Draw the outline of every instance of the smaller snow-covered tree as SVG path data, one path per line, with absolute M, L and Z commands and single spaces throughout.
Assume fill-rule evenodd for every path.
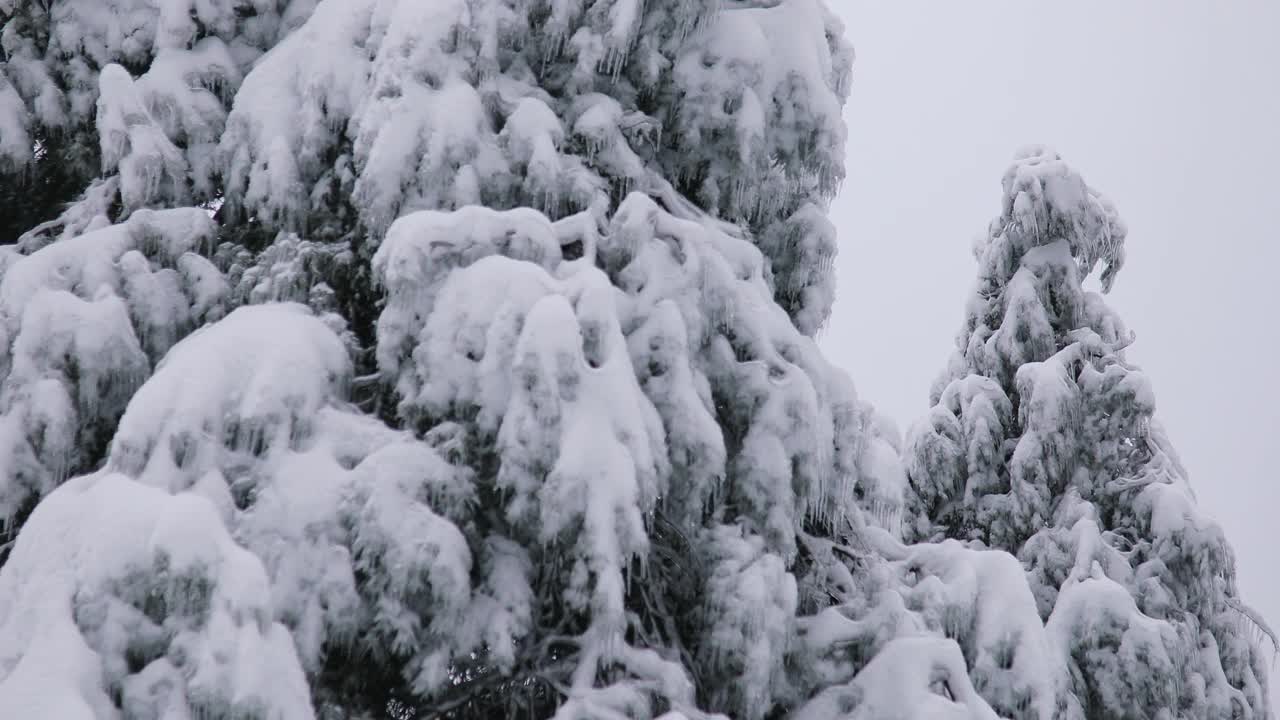
M 1147 378 L 1123 358 L 1132 336 L 1098 294 L 1083 290 L 1083 279 L 1101 262 L 1103 290 L 1109 289 L 1124 259 L 1125 227 L 1110 204 L 1050 151 L 1036 147 L 1020 153 L 1004 178 L 1004 209 L 976 249 L 981 271 L 955 355 L 933 393 L 930 414 L 909 433 L 906 461 L 911 482 L 909 534 L 922 540 L 950 536 L 1006 550 L 1024 562 L 1041 615 L 1070 672 L 1064 711 L 1068 717 L 1123 716 L 1134 706 L 1162 708 L 1173 716 L 1268 716 L 1264 672 L 1259 653 L 1234 631 L 1242 617 L 1253 618 L 1236 597 L 1233 556 L 1219 528 L 1197 511 L 1186 477 L 1154 415 L 1155 400 Z

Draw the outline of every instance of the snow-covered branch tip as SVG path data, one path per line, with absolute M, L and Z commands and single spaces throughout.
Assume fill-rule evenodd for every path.
M 1277 656 L 1280 656 L 1280 639 L 1275 632 L 1258 612 L 1237 598 L 1227 597 L 1226 604 L 1239 614 L 1242 623 L 1248 632 L 1244 633 L 1252 638 L 1256 639 L 1260 636 L 1267 638 L 1271 645 L 1273 663 Z
M 746 234 L 738 225 L 713 217 L 695 203 L 684 196 L 667 179 L 651 169 L 647 169 L 643 192 L 661 204 L 668 213 L 679 219 L 698 223 L 706 227 L 710 227 L 736 239 L 746 239 Z
M 777 7 L 783 4 L 786 0 L 721 0 L 720 6 L 722 10 L 761 9 L 769 9 Z

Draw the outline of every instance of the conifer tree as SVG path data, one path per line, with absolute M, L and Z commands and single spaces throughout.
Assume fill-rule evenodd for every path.
M 1066 294 L 1093 323 L 1017 334 L 1040 338 L 946 396 L 981 411 L 950 411 L 986 473 L 969 504 L 946 495 L 963 473 L 945 441 L 913 433 L 904 470 L 898 434 L 819 353 L 813 337 L 830 313 L 836 235 L 825 209 L 843 174 L 844 106 L 853 53 L 822 0 L 0 0 L 0 504 L 0 717 L 265 719 L 471 717 L 832 719 L 1109 716 L 1123 695 L 1189 718 L 1236 705 L 1259 718 L 1266 685 L 1255 650 L 1223 629 L 1253 614 L 1235 598 L 1220 532 L 1194 513 L 1180 468 L 1150 416 L 1150 391 L 1121 357 L 1124 331 L 1093 299 Z M 1008 264 L 991 297 L 1027 262 L 1072 287 L 1060 250 L 1033 248 L 1031 213 L 1052 209 L 1044 231 L 1068 238 L 1070 262 L 1119 261 L 1115 216 L 1051 159 L 1023 159 L 1006 215 L 1030 229 L 987 254 Z M 1216 650 L 1220 665 L 1188 661 L 1191 638 Z M 1054 419 L 1071 412 L 1093 435 L 1081 440 Z M 1063 475 L 1070 463 L 1117 475 Z M 1036 281 L 1018 297 L 1034 310 Z M 1177 670 L 1176 689 L 1154 679 Z
M 910 536 L 918 540 L 958 539 L 1014 553 L 1024 565 L 1047 630 L 1064 652 L 1068 675 L 1062 717 L 1268 717 L 1264 659 L 1241 627 L 1265 628 L 1237 597 L 1233 556 L 1219 527 L 1198 511 L 1185 473 L 1155 415 L 1155 400 L 1148 378 L 1123 355 L 1133 336 L 1099 294 L 1083 289 L 1083 280 L 1100 264 L 1102 290 L 1109 290 L 1124 260 L 1125 227 L 1111 204 L 1050 150 L 1038 147 L 1021 151 L 1003 178 L 1003 210 L 975 251 L 981 269 L 955 353 L 932 394 L 933 409 L 910 433 L 904 458 L 910 475 Z
M 821 2 L 359 0 L 61 1 L 4 7 L 3 121 L 7 187 L 57 188 L 21 215 L 10 196 L 1 284 L 3 457 L 0 485 L 7 557 L 0 572 L 0 715 L 78 717 L 481 717 L 517 711 L 565 717 L 769 716 L 800 705 L 825 685 L 825 675 L 787 676 L 797 615 L 826 606 L 812 548 L 861 526 L 865 507 L 888 524 L 897 516 L 903 483 L 891 439 L 811 339 L 831 308 L 834 234 L 824 210 L 843 172 L 843 106 L 852 54 Z

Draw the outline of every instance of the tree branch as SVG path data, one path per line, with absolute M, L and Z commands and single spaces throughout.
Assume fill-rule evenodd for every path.
M 721 10 L 763 9 L 769 9 L 779 7 L 786 0 L 721 0 L 720 5 Z

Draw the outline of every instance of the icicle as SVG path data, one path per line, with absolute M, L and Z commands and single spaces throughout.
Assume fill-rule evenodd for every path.
M 1248 629 L 1250 635 L 1258 639 L 1252 642 L 1256 645 L 1260 644 L 1261 637 L 1265 637 L 1271 644 L 1273 657 L 1280 653 L 1280 640 L 1260 614 L 1234 597 L 1225 597 L 1225 603 L 1237 613 L 1243 626 Z

